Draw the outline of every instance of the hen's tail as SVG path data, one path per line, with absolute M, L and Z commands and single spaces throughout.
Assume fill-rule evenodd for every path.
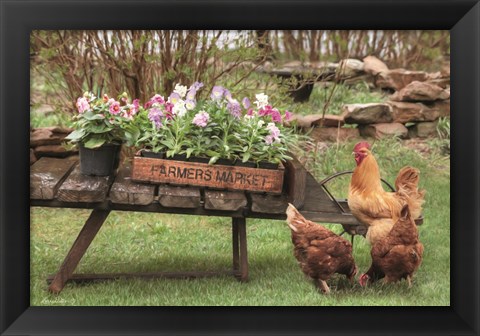
M 287 219 L 287 223 L 291 230 L 295 232 L 297 232 L 302 229 L 305 225 L 305 219 L 300 213 L 290 202 L 286 211 Z
M 424 201 L 425 190 L 418 190 L 419 176 L 419 170 L 412 167 L 406 166 L 400 170 L 395 181 L 396 193 L 408 204 L 412 218 L 416 219 L 416 218 L 420 217 L 422 210 L 422 205 Z

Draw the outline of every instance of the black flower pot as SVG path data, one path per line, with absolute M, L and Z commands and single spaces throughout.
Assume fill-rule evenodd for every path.
M 227 166 L 234 166 L 235 163 L 236 162 L 230 159 L 227 159 L 221 158 L 219 159 L 215 162 L 215 164 Z
M 84 147 L 84 144 L 79 144 L 80 164 L 80 170 L 82 174 L 94 176 L 108 176 L 112 174 L 114 170 L 118 167 L 120 159 L 120 153 L 121 145 L 117 144 L 106 144 L 94 149 Z
M 274 163 L 266 161 L 262 161 L 258 163 L 258 168 L 267 169 L 274 169 L 272 170 L 278 169 L 279 164 L 278 163 Z
M 235 162 L 235 166 L 246 167 L 251 168 L 255 168 L 256 166 L 255 162 L 250 161 L 244 162 L 240 161 L 242 160 L 238 160 Z
M 142 150 L 141 152 L 141 156 L 144 157 L 150 158 L 163 159 L 165 158 L 165 152 L 160 152 L 156 153 L 148 150 Z
M 165 155 L 165 159 L 168 160 L 183 161 L 187 161 L 186 154 L 174 154 L 173 156 L 169 157 Z
M 209 158 L 199 157 L 191 157 L 187 160 L 190 162 L 207 163 L 208 163 L 210 159 Z

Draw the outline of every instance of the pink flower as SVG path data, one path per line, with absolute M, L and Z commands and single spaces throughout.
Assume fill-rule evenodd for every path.
M 272 118 L 273 121 L 279 123 L 281 122 L 281 115 L 279 111 L 275 109 L 273 109 L 270 114 Z
M 88 102 L 87 98 L 83 97 L 81 97 L 77 99 L 76 105 L 79 113 L 84 113 L 85 111 L 90 109 L 90 106 Z
M 204 111 L 201 111 L 195 115 L 192 122 L 194 124 L 197 126 L 202 127 L 206 127 L 208 123 L 209 119 L 209 115 L 208 113 Z
M 132 108 L 133 114 L 136 114 L 139 110 L 139 99 L 135 99 L 132 104 Z
M 270 134 L 265 137 L 265 142 L 268 144 L 272 144 L 274 141 L 279 142 L 280 142 L 280 137 L 279 139 L 280 134 L 280 130 L 276 127 L 274 123 L 269 123 L 266 128 L 270 131 Z
M 287 121 L 291 120 L 291 119 L 293 115 L 294 114 L 288 111 L 285 111 L 285 118 L 284 116 L 285 121 Z
M 129 106 L 129 107 L 125 108 L 122 114 L 122 117 L 126 119 L 133 120 L 133 117 L 135 114 L 134 110 Z
M 159 94 L 155 94 L 147 103 L 145 103 L 144 107 L 147 108 L 151 107 L 154 103 L 162 104 L 166 103 L 165 102 L 164 98 L 160 95 Z
M 118 101 L 114 101 L 110 104 L 109 111 L 112 115 L 116 115 L 120 112 L 121 108 L 120 107 L 120 103 Z
M 174 104 L 167 102 L 166 104 L 165 102 L 165 106 L 166 118 L 168 119 L 172 119 L 173 117 L 173 110 Z

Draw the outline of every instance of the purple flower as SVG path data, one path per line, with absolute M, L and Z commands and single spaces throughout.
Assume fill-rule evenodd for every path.
M 209 115 L 208 113 L 204 111 L 201 111 L 195 115 L 192 122 L 194 124 L 197 126 L 202 127 L 206 127 L 209 121 Z
M 244 97 L 242 101 L 242 104 L 245 109 L 249 109 L 251 105 L 251 104 L 250 100 L 246 97 Z
M 163 116 L 163 111 L 158 108 L 153 108 L 149 110 L 149 112 L 148 117 L 150 121 L 154 123 L 156 128 L 158 128 L 162 127 L 162 124 L 161 119 Z
M 169 102 L 173 104 L 177 103 L 181 98 L 181 97 L 178 93 L 174 92 L 170 94 L 169 98 Z
M 230 91 L 228 89 L 224 89 L 224 97 L 229 101 L 233 100 L 232 99 L 232 96 Z
M 191 88 L 187 93 L 186 98 L 187 101 L 194 101 L 195 99 L 196 93 L 197 91 Z
M 231 115 L 238 119 L 241 117 L 241 107 L 239 103 L 235 100 L 230 100 L 227 105 L 227 109 L 228 109 Z
M 81 97 L 77 99 L 76 105 L 79 113 L 83 113 L 87 110 L 90 109 L 90 106 L 88 102 L 87 98 L 83 97 Z
M 223 87 L 219 86 L 214 86 L 212 90 L 211 97 L 214 100 L 219 100 L 223 97 L 225 90 Z
M 200 82 L 196 82 L 194 83 L 193 83 L 189 90 L 192 89 L 195 91 L 197 91 L 204 86 L 204 84 Z

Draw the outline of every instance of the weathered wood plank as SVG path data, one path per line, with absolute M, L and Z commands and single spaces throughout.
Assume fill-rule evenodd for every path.
M 241 209 L 247 205 L 247 199 L 245 193 L 241 191 L 225 191 L 205 190 L 205 194 L 204 197 L 205 203 L 204 205 L 205 209 L 214 210 L 220 210 L 235 211 Z
M 301 209 L 304 204 L 305 200 L 306 186 L 306 180 L 307 172 L 305 168 L 296 158 L 292 158 L 294 159 L 285 162 L 285 185 L 288 197 L 288 202 L 293 204 L 297 209 Z
M 56 157 L 63 158 L 68 156 L 73 155 L 78 153 L 78 149 L 74 148 L 67 150 L 64 146 L 60 145 L 46 145 L 42 146 L 39 146 L 34 148 L 34 152 L 37 158 L 38 157 Z
M 323 188 L 315 179 L 308 171 L 306 174 L 306 186 L 305 201 L 301 211 L 319 212 L 342 213 L 341 209 L 333 202 Z
M 49 290 L 54 293 L 59 293 L 64 288 L 65 284 L 70 278 L 78 264 L 108 216 L 111 210 L 102 210 L 94 209 L 90 215 L 68 253 L 49 287 Z
M 132 180 L 142 182 L 179 184 L 180 185 L 205 186 L 223 189 L 237 190 L 264 191 L 275 193 L 281 193 L 283 184 L 284 174 L 284 168 L 280 164 L 280 169 L 276 170 L 251 168 L 236 166 L 210 165 L 202 163 L 167 160 L 136 156 L 133 161 Z
M 157 272 L 147 272 L 125 273 L 110 273 L 88 274 L 74 274 L 69 277 L 68 281 L 79 283 L 93 281 L 103 281 L 121 279 L 133 279 L 137 278 L 146 279 L 153 279 L 168 278 L 177 279 L 196 278 L 217 277 L 223 275 L 241 276 L 240 271 L 236 270 L 227 270 L 223 271 L 201 271 Z M 53 274 L 47 277 L 47 283 L 51 283 L 54 278 Z
M 114 180 L 109 176 L 91 176 L 83 175 L 80 171 L 78 164 L 58 190 L 57 199 L 64 202 L 101 202 L 105 200 L 111 183 Z
M 159 202 L 162 206 L 166 207 L 187 208 L 196 208 L 200 206 L 201 196 L 199 188 L 191 187 L 183 187 L 167 185 L 160 185 L 158 193 L 159 197 Z
M 239 269 L 240 273 L 238 279 L 242 282 L 248 281 L 249 272 L 248 261 L 247 237 L 246 230 L 246 218 L 233 218 L 232 221 L 233 226 L 237 226 L 236 231 L 238 232 L 239 254 Z
M 76 162 L 75 160 L 66 160 L 54 158 L 49 158 L 43 157 L 32 165 L 30 169 L 30 199 L 53 199 L 59 187 L 73 167 Z
M 261 213 L 276 214 L 284 214 L 288 206 L 288 200 L 286 195 L 257 194 L 251 194 L 252 206 L 251 208 L 253 212 Z
M 153 203 L 155 196 L 155 187 L 157 186 L 143 183 L 136 183 L 131 180 L 131 168 L 129 164 L 121 168 L 118 173 L 113 184 L 109 194 L 110 200 L 114 203 L 138 205 L 147 205 Z

